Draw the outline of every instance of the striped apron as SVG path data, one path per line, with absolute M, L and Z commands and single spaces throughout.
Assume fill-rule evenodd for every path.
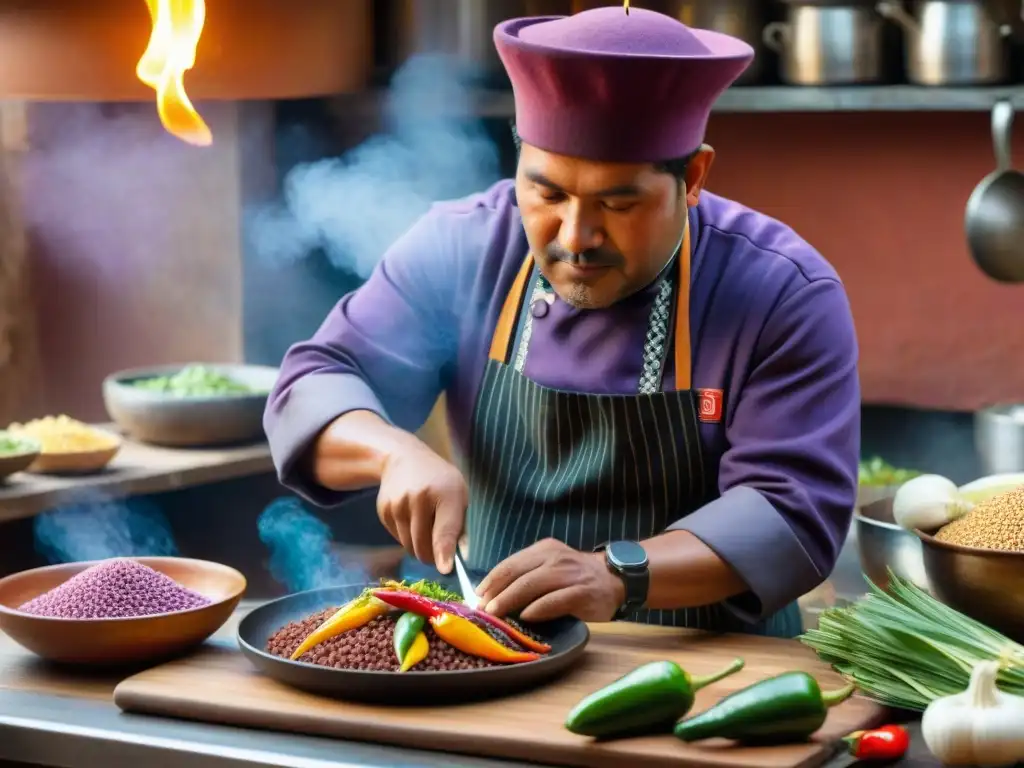
M 602 543 L 623 539 L 639 541 L 662 534 L 669 525 L 717 496 L 717 467 L 706 464 L 699 434 L 695 393 L 691 389 L 691 364 L 689 316 L 690 240 L 688 224 L 674 269 L 666 270 L 651 312 L 637 395 L 605 395 L 564 392 L 535 384 L 522 373 L 529 350 L 534 303 L 552 297 L 531 256 L 527 256 L 504 303 L 494 334 L 475 409 L 469 450 L 463 460 L 470 496 L 463 550 L 469 568 L 485 573 L 510 555 L 550 536 L 579 550 L 590 551 Z M 803 631 L 796 603 L 755 625 L 743 621 L 719 604 L 676 610 L 640 610 L 625 618 L 629 621 L 711 630 L 793 637 Z M 660 391 L 668 348 L 674 352 L 675 390 Z M 528 302 L 526 286 L 534 286 Z

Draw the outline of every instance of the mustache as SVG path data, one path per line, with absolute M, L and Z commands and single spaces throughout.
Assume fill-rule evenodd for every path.
M 578 253 L 574 253 L 563 248 L 556 243 L 551 243 L 545 249 L 546 257 L 553 261 L 560 261 L 587 266 L 617 266 L 623 263 L 623 256 L 615 251 L 601 248 L 591 249 Z

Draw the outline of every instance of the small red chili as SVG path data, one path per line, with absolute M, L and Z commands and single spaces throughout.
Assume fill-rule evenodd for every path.
M 909 734 L 903 727 L 896 725 L 887 725 L 876 729 L 859 731 L 850 734 L 844 738 L 851 755 L 860 760 L 895 760 L 904 756 L 909 746 Z

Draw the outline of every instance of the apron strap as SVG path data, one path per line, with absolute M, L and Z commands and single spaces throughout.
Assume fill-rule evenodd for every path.
M 674 362 L 675 390 L 680 391 L 690 390 L 692 386 L 690 320 L 691 250 L 689 218 L 687 214 L 682 244 L 678 261 L 679 269 L 676 291 L 674 342 L 675 353 Z
M 678 271 L 676 293 L 674 337 L 675 390 L 684 391 L 691 389 L 690 291 L 691 265 L 689 217 L 687 217 L 679 258 L 677 259 Z M 534 261 L 532 255 L 528 252 L 513 283 L 507 294 L 492 337 L 489 355 L 491 360 L 507 365 L 509 361 L 518 318 L 527 294 L 527 283 L 532 272 Z
M 511 344 L 525 292 L 525 286 L 532 272 L 533 264 L 532 256 L 528 253 L 511 288 L 507 294 L 493 334 L 489 354 L 490 359 L 506 365 L 509 359 Z

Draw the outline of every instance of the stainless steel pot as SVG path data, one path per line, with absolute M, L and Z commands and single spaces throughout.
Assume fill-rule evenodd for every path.
M 923 85 L 949 85 L 999 83 L 1006 80 L 1010 71 L 1009 46 L 1007 39 L 1013 32 L 1013 25 L 999 21 L 998 7 L 984 0 L 927 0 L 917 3 L 910 12 L 899 0 L 876 3 L 877 11 L 903 28 L 905 35 L 905 65 L 910 82 Z
M 759 82 L 763 74 L 766 49 L 761 33 L 766 20 L 766 4 L 760 0 L 641 0 L 634 5 L 671 16 L 691 27 L 719 32 L 746 41 L 755 51 L 755 59 L 734 83 L 739 85 Z M 622 4 L 622 0 L 572 0 L 572 13 L 598 7 Z
M 755 51 L 755 58 L 735 83 L 739 85 L 757 83 L 763 77 L 767 49 L 762 36 L 762 31 L 766 22 L 766 4 L 757 0 L 662 0 L 662 2 L 642 2 L 642 6 L 674 17 L 691 27 L 715 31 L 746 41 Z
M 379 0 L 383 30 L 378 30 L 381 53 L 378 63 L 389 70 L 395 68 L 412 55 L 419 53 L 445 53 L 455 58 L 468 79 L 505 80 L 505 74 L 493 42 L 493 29 L 499 22 L 512 18 L 537 15 L 567 15 L 572 12 L 572 0 Z
M 888 573 L 890 569 L 898 576 L 927 591 L 931 591 L 931 586 L 925 569 L 921 541 L 916 535 L 896 524 L 892 512 L 892 497 L 876 501 L 857 510 L 854 517 L 855 525 L 849 536 L 855 537 L 862 570 L 865 576 L 882 589 L 888 589 Z
M 786 20 L 769 23 L 763 30 L 763 39 L 766 45 L 780 54 L 780 75 L 785 82 L 798 85 L 829 85 L 876 82 L 884 78 L 884 21 L 871 6 L 852 2 L 846 5 L 823 5 L 792 3 L 788 5 Z
M 978 411 L 974 416 L 975 447 L 984 476 L 1006 473 L 1024 472 L 1024 405 L 998 405 Z

